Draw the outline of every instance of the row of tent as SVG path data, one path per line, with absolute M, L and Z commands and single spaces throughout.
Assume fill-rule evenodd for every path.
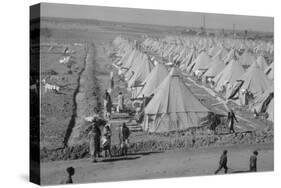
M 183 81 L 181 72 L 198 76 L 202 79 L 212 83 L 212 88 L 218 93 L 225 87 L 224 97 L 230 97 L 239 105 L 245 105 L 245 90 L 254 95 L 254 99 L 248 107 L 259 113 L 266 111 L 269 115 L 268 119 L 273 121 L 273 71 L 274 73 L 273 61 L 269 66 L 263 55 L 251 53 L 249 45 L 253 50 L 255 46 L 251 43 L 231 40 L 221 41 L 210 40 L 198 38 L 191 38 L 167 37 L 162 39 L 146 38 L 141 44 L 142 51 L 136 47 L 135 43 L 118 36 L 113 42 L 117 54 L 120 58 L 114 63 L 126 80 L 128 84 L 128 88 L 132 91 L 133 97 L 137 98 L 153 96 L 144 111 L 145 113 L 143 125 L 144 129 L 150 132 L 161 132 L 185 129 L 191 127 L 198 126 L 201 119 L 207 115 L 210 110 L 203 105 L 193 94 Z M 167 59 L 180 68 L 173 68 L 169 71 L 166 65 L 155 60 L 156 56 Z M 153 52 L 154 55 L 148 55 L 145 51 Z M 247 50 L 243 49 L 247 44 Z M 240 80 L 244 84 L 238 84 Z M 224 46 L 231 47 L 230 50 Z M 263 43 L 258 43 L 257 47 Z M 266 49 L 270 51 L 271 47 Z
M 265 53 L 256 53 L 250 48 L 243 48 L 245 45 L 239 45 L 231 39 L 233 43 L 232 47 L 228 49 L 224 46 L 230 46 L 223 41 L 218 40 L 215 46 L 213 42 L 210 46 L 206 40 L 203 48 L 200 47 L 204 44 L 204 40 L 197 39 L 197 43 L 193 44 L 192 48 L 183 48 L 183 50 L 188 51 L 186 56 L 180 56 L 180 59 L 177 59 L 177 54 L 183 54 L 172 50 L 167 53 L 173 57 L 169 58 L 175 61 L 179 60 L 181 69 L 184 72 L 199 77 L 202 81 L 211 83 L 211 87 L 217 92 L 223 92 L 225 98 L 235 100 L 233 101 L 240 105 L 248 105 L 251 112 L 254 110 L 258 113 L 263 113 L 265 110 L 256 110 L 255 106 L 258 106 L 265 101 L 258 100 L 260 95 L 267 94 L 268 96 L 273 93 L 274 69 L 274 62 L 268 62 L 263 55 Z M 156 40 L 149 38 L 144 41 L 144 48 L 154 51 L 155 53 L 162 54 L 161 50 L 170 49 L 176 44 L 174 43 L 168 43 L 165 38 L 162 41 L 158 39 Z M 273 112 L 268 112 L 269 116 L 269 119 L 273 120 Z M 262 44 L 258 42 L 258 46 L 252 46 L 253 50 Z M 249 101 L 250 95 L 251 93 L 252 99 L 250 106 Z M 268 106 L 273 105 L 273 100 Z M 273 49 L 269 48 L 266 50 L 270 51 Z M 175 50 L 179 48 L 173 47 Z M 243 41 L 244 44 L 248 41 Z
M 144 120 L 142 125 L 144 130 L 150 132 L 163 132 L 187 129 L 191 127 L 197 127 L 200 123 L 201 119 L 207 116 L 210 110 L 201 103 L 194 95 L 184 82 L 182 78 L 181 71 L 176 67 L 171 68 L 170 70 L 163 64 L 151 59 L 148 55 L 134 48 L 129 48 L 132 49 L 125 53 L 122 52 L 123 56 L 114 64 L 120 69 L 120 74 L 124 75 L 128 84 L 128 88 L 134 93 L 134 97 L 138 98 L 145 97 L 149 97 L 153 94 L 152 98 L 144 110 Z M 113 42 L 117 47 L 116 51 L 118 52 L 128 48 L 124 48 L 123 44 L 132 45 L 129 41 L 123 41 L 119 43 L 115 41 Z M 136 91 L 130 87 L 132 86 L 137 86 L 140 85 Z M 136 75 L 143 75 L 141 76 L 134 76 Z

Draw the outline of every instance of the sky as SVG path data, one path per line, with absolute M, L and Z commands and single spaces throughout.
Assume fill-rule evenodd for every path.
M 238 15 L 215 14 L 201 13 L 187 12 L 177 11 L 155 10 L 143 9 L 121 8 L 108 7 L 96 6 L 76 5 L 62 4 L 55 4 L 43 3 L 41 7 L 41 16 L 48 17 L 76 18 L 81 19 L 95 19 L 108 21 L 127 22 L 131 23 L 152 24 L 174 26 L 197 27 L 203 26 L 203 16 L 205 16 L 205 22 L 206 28 L 223 29 L 232 29 L 235 23 L 235 29 L 240 30 L 249 30 L 270 32 L 274 32 L 274 21 L 273 17 L 244 16 Z

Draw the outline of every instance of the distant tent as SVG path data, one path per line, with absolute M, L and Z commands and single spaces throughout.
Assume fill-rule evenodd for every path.
M 228 65 L 212 80 L 215 82 L 215 90 L 217 91 L 221 91 L 223 87 L 227 87 L 228 84 L 229 86 L 233 85 L 244 73 L 245 72 L 243 68 L 239 63 L 239 62 L 235 60 L 231 60 Z
M 212 57 L 218 53 L 219 50 L 220 52 L 220 48 L 217 46 L 212 46 L 208 51 L 208 55 Z
M 159 86 L 156 91 L 154 96 L 145 109 L 145 115 L 143 125 L 144 130 L 151 132 L 166 132 L 176 130 L 181 130 L 186 129 L 190 127 L 195 127 L 199 126 L 200 119 L 204 117 L 208 114 L 209 110 L 203 105 L 197 99 L 190 90 L 184 83 L 180 77 L 179 71 L 177 68 L 173 68 L 170 73 L 165 79 Z
M 138 51 L 136 51 L 136 52 L 132 59 L 128 61 L 130 62 L 125 64 L 127 65 L 122 66 L 122 67 L 124 74 L 126 80 L 128 81 L 132 76 L 138 68 L 140 64 L 144 61 L 143 58 L 143 56 L 144 54 Z
M 238 59 L 238 60 L 242 66 L 248 66 L 252 65 L 252 63 L 256 61 L 254 56 L 249 53 L 250 52 L 245 51 Z
M 266 111 L 268 114 L 268 118 L 266 119 L 272 122 L 274 122 L 274 99 L 272 99 L 269 104 L 267 108 L 267 111 Z
M 202 69 L 208 69 L 211 64 L 211 59 L 207 54 L 205 51 L 202 51 L 194 61 L 195 64 L 193 68 L 192 67 L 192 72 Z
M 244 81 L 244 83 L 241 88 L 241 90 L 247 90 L 251 92 L 254 96 L 258 96 L 265 92 L 268 88 L 270 88 L 273 84 L 265 74 L 256 66 L 251 66 L 246 72 L 240 79 Z
M 259 68 L 263 71 L 266 70 L 268 66 L 264 57 L 260 55 L 261 56 L 258 56 L 257 60 L 257 64 Z
M 274 80 L 274 64 L 273 61 L 270 65 L 270 67 L 269 65 L 267 69 L 265 69 L 264 73 L 267 75 L 269 79 Z
M 212 59 L 211 66 L 203 76 L 203 78 L 211 77 L 215 77 L 217 75 L 225 68 L 225 64 L 217 57 L 216 59 Z
M 265 103 L 269 103 L 268 100 L 271 101 L 273 98 L 274 88 L 273 86 L 269 88 L 261 95 L 256 97 L 256 98 L 253 104 L 250 105 L 249 109 L 253 112 L 255 111 L 259 113 L 262 113 L 266 111 L 265 106 L 265 105 L 269 105 Z
M 128 59 L 131 59 L 132 61 L 132 59 L 135 54 L 136 50 L 131 50 L 133 51 L 127 51 L 121 59 L 117 62 L 116 61 L 116 65 L 121 66 L 125 66 L 123 67 L 127 66 L 125 64 L 129 62 L 127 61 L 131 61 Z
M 194 66 L 195 66 L 196 63 L 194 59 L 187 67 L 186 70 L 187 73 L 191 73 L 191 71 L 192 71 Z
M 144 84 L 144 86 L 140 91 L 138 94 L 138 97 L 142 97 L 143 96 L 147 97 L 151 95 L 153 92 L 161 83 L 166 77 L 168 75 L 168 71 L 166 67 L 163 64 L 159 63 L 152 69 L 152 70 L 150 73 L 147 77 L 142 84 Z
M 227 55 L 228 51 L 223 47 L 221 47 L 221 49 L 211 58 L 214 59 L 218 59 L 223 60 L 223 58 Z
M 254 98 L 263 94 L 268 88 L 272 87 L 273 84 L 267 77 L 258 67 L 254 62 L 251 66 L 242 77 L 238 79 L 242 81 L 242 84 L 237 90 L 236 87 L 233 87 L 227 91 L 227 97 L 229 93 L 236 93 L 239 99 L 235 101 L 235 102 L 240 105 L 248 105 L 251 101 L 252 97 L 249 96 L 253 96 L 253 99 Z M 234 85 L 237 86 L 237 84 Z
M 123 60 L 121 61 L 123 62 L 120 62 L 121 67 L 126 68 L 130 68 L 132 65 L 134 61 L 141 53 L 137 50 L 133 49 L 135 50 L 132 50 L 129 56 L 127 56 L 127 58 Z
M 232 60 L 238 58 L 235 56 L 237 56 L 235 51 L 236 50 L 232 49 L 225 55 L 227 56 L 223 57 L 223 61 L 226 65 L 227 64 Z
M 189 54 L 189 56 L 188 54 L 186 58 L 185 58 L 180 66 L 180 68 L 182 71 L 186 71 L 187 67 L 192 63 L 195 58 L 195 53 L 193 49 Z
M 147 55 L 143 54 L 139 57 L 139 60 L 136 64 L 135 68 L 133 69 L 132 78 L 131 76 L 128 80 L 128 87 L 137 86 L 141 84 L 146 78 L 149 74 L 153 68 L 154 66 L 152 62 L 148 59 Z

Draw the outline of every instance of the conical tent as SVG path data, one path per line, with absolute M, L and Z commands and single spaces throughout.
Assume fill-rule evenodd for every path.
M 242 66 L 248 66 L 252 65 L 252 63 L 256 61 L 254 56 L 249 53 L 250 52 L 245 51 L 239 58 L 238 60 Z
M 143 96 L 147 97 L 151 95 L 153 92 L 160 84 L 166 77 L 168 75 L 168 71 L 166 67 L 163 64 L 159 63 L 152 69 L 152 70 L 150 74 L 147 77 L 144 82 L 143 81 L 144 86 L 138 94 L 138 97 L 142 97 Z
M 223 60 L 223 58 L 227 55 L 228 51 L 223 47 L 221 47 L 221 49 L 211 58 L 213 59 L 215 59 L 220 58 L 218 59 Z
M 203 78 L 210 77 L 214 77 L 220 73 L 225 67 L 225 64 L 217 57 L 216 59 L 212 59 L 212 63 L 211 63 L 212 65 L 211 66 L 203 76 Z
M 249 110 L 253 112 L 255 111 L 259 113 L 262 112 L 264 104 L 267 100 L 271 100 L 270 98 L 274 97 L 273 96 L 274 91 L 274 87 L 272 85 L 271 87 L 266 90 L 268 91 L 266 91 L 261 95 L 256 97 L 255 101 L 254 102 L 254 103 L 249 106 Z
M 270 80 L 274 80 L 274 64 L 273 61 L 270 65 L 270 67 L 269 65 L 267 69 L 265 69 L 264 73 L 267 75 Z
M 253 94 L 254 96 L 258 96 L 265 92 L 268 88 L 270 88 L 273 84 L 267 77 L 264 72 L 263 72 L 256 66 L 251 66 L 246 72 L 240 79 L 244 81 L 243 86 L 242 84 L 241 90 L 247 90 Z
M 265 58 L 262 56 L 258 56 L 257 60 L 257 64 L 259 68 L 263 71 L 266 69 L 267 69 L 268 65 L 266 62 Z
M 151 132 L 166 132 L 176 130 L 181 130 L 186 129 L 190 127 L 195 127 L 199 126 L 200 119 L 204 117 L 208 114 L 209 110 L 205 106 L 201 104 L 198 100 L 184 83 L 180 77 L 179 70 L 173 68 L 170 73 L 157 88 L 154 96 L 145 109 L 145 115 L 143 125 L 144 130 Z
M 217 46 L 212 46 L 208 51 L 208 55 L 212 57 L 218 53 L 218 51 L 222 50 Z
M 131 87 L 136 85 L 140 85 L 146 78 L 149 74 L 153 68 L 154 66 L 153 64 L 144 53 L 141 57 L 140 55 L 139 61 L 136 65 L 134 69 L 133 70 L 133 74 L 128 81 L 128 87 Z
M 133 51 L 132 49 L 132 51 L 128 57 L 121 62 L 122 63 L 121 67 L 126 68 L 130 68 L 132 66 L 133 62 L 140 54 L 140 53 L 139 51 L 134 49 Z
M 192 62 L 194 60 L 195 54 L 194 50 L 192 50 L 183 61 L 181 65 L 180 64 L 180 69 L 183 71 L 185 71 L 187 68 Z
M 234 49 L 231 49 L 225 56 L 224 58 L 223 56 L 223 61 L 226 65 L 227 64 L 232 60 L 236 58 L 236 54 Z
M 133 75 L 137 70 L 144 60 L 143 61 L 143 56 L 144 54 L 140 52 L 137 51 L 136 54 L 130 62 L 130 63 L 127 64 L 126 67 L 121 66 L 123 67 L 121 68 L 127 68 L 124 71 L 124 75 L 126 80 L 128 81 Z
M 126 66 L 125 63 L 126 63 L 130 60 L 128 59 L 131 58 L 134 56 L 135 50 L 131 50 L 133 51 L 129 51 L 125 52 L 124 56 L 116 63 L 118 66 Z
M 266 119 L 272 122 L 274 122 L 274 99 L 272 99 L 269 104 L 267 108 L 267 111 L 266 111 L 268 114 L 268 118 Z
M 222 87 L 227 85 L 225 84 L 227 84 L 230 86 L 238 80 L 244 73 L 245 72 L 242 66 L 236 60 L 232 60 L 215 78 L 213 80 L 215 83 L 215 90 L 217 91 L 221 91 Z
M 201 69 L 208 69 L 211 64 L 211 59 L 207 54 L 205 51 L 202 51 L 194 61 L 195 64 L 193 68 L 192 69 L 193 72 L 198 70 Z

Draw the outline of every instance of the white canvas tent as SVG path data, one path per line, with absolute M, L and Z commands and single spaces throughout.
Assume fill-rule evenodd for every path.
M 204 79 L 208 77 L 212 77 L 212 78 L 219 74 L 225 67 L 225 64 L 217 57 L 216 59 L 212 59 L 212 62 L 210 67 L 205 73 L 203 76 L 203 80 Z
M 153 92 L 161 83 L 166 77 L 168 75 L 168 71 L 166 67 L 163 64 L 159 63 L 152 69 L 151 73 L 150 73 L 142 84 L 144 84 L 144 86 L 139 92 L 137 97 L 143 97 L 141 96 L 149 97 Z
M 149 74 L 153 68 L 154 66 L 152 62 L 148 59 L 147 55 L 143 54 L 141 55 L 140 55 L 134 66 L 128 71 L 130 71 L 132 72 L 132 76 L 128 79 L 128 86 L 129 88 L 133 86 L 137 86 L 141 84 L 146 78 Z
M 192 67 L 192 72 L 194 72 L 201 69 L 208 69 L 211 64 L 211 59 L 205 51 L 202 51 L 194 61 L 195 64 L 193 68 Z
M 243 68 L 239 63 L 238 61 L 234 60 L 232 60 L 213 80 L 215 83 L 215 91 L 219 91 L 218 92 L 222 90 L 222 87 L 226 87 L 228 84 L 228 87 L 232 86 L 244 73 L 245 72 Z
M 267 75 L 270 80 L 274 80 L 274 63 L 273 61 L 270 65 L 270 67 L 269 65 L 267 69 L 265 69 L 264 73 Z
M 143 125 L 144 130 L 151 132 L 166 132 L 176 130 L 182 130 L 186 129 L 190 127 L 195 127 L 199 126 L 200 119 L 204 117 L 208 114 L 209 110 L 196 98 L 190 90 L 184 83 L 180 77 L 179 70 L 176 68 L 172 68 L 171 72 L 159 86 L 156 91 L 154 96 L 145 109 L 145 113 Z
M 265 74 L 265 73 L 256 66 L 251 66 L 246 72 L 240 79 L 244 81 L 243 86 L 242 84 L 241 90 L 247 90 L 251 92 L 254 96 L 258 96 L 265 92 L 268 88 L 272 87 L 273 84 Z
M 263 71 L 267 69 L 268 65 L 266 62 L 265 58 L 264 57 L 260 55 L 261 56 L 258 56 L 257 60 L 257 64 L 259 68 Z

